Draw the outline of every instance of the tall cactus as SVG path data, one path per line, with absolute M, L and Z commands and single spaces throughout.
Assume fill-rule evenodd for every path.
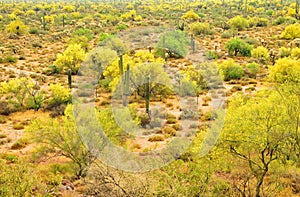
M 127 106 L 127 102 L 129 94 L 129 89 L 130 73 L 130 64 L 127 64 L 127 67 L 125 75 L 124 88 L 123 102 L 123 106 Z
M 62 24 L 64 28 L 65 26 L 65 16 L 63 14 L 62 19 Z
M 191 38 L 191 44 L 192 52 L 195 53 L 195 41 L 192 33 Z
M 68 82 L 69 88 L 72 88 L 72 73 L 71 69 L 68 69 Z
M 145 83 L 146 87 L 146 99 L 145 97 L 146 101 L 146 112 L 149 116 L 150 115 L 149 112 L 150 98 L 150 76 L 147 76 L 146 79 L 146 85 Z
M 119 60 L 119 66 L 120 76 L 123 76 L 123 67 L 124 69 L 123 64 L 123 55 L 120 55 Z

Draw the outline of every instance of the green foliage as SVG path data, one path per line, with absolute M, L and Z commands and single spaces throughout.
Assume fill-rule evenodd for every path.
M 6 28 L 7 32 L 19 35 L 24 34 L 26 34 L 28 31 L 28 27 L 20 20 L 16 20 L 11 22 L 10 23 L 7 28 L 7 30 Z
M 74 74 L 77 73 L 78 70 L 85 57 L 85 52 L 82 48 L 80 44 L 70 44 L 66 50 L 61 54 L 58 54 L 57 57 L 56 61 L 53 64 L 62 69 L 71 69 Z
M 281 16 L 277 18 L 274 22 L 275 25 L 288 24 L 295 24 L 297 21 L 297 19 L 293 17 L 285 17 Z
M 89 39 L 85 36 L 82 35 L 82 36 L 75 35 L 71 37 L 68 41 L 68 45 L 79 44 L 85 51 L 86 53 L 89 49 Z
M 190 28 L 193 34 L 198 35 L 202 34 L 204 35 L 208 35 L 212 33 L 211 28 L 209 24 L 210 23 L 206 23 L 194 22 L 196 23 L 192 23 L 190 26 Z
M 222 62 L 219 66 L 224 77 L 224 80 L 227 81 L 231 80 L 232 79 L 241 79 L 244 75 L 244 71 L 242 67 L 234 62 L 234 60 L 229 60 Z
M 9 55 L 4 58 L 4 62 L 11 63 L 16 63 L 18 61 L 17 57 L 10 55 Z
M 86 148 L 78 134 L 75 123 L 73 115 L 72 106 L 68 105 L 65 111 L 65 116 L 61 117 L 60 119 L 44 118 L 34 120 L 26 129 L 26 132 L 31 135 L 31 139 L 40 144 L 43 148 L 39 149 L 41 150 L 54 153 L 58 153 L 61 155 L 71 159 L 76 166 L 76 175 L 79 177 L 85 176 L 88 168 L 92 163 L 94 159 L 90 152 Z
M 32 27 L 29 29 L 29 33 L 32 34 L 38 34 L 39 31 L 38 28 L 34 27 Z
M 37 175 L 32 172 L 33 170 L 25 163 L 18 162 L 14 164 L 9 165 L 4 162 L 4 161 L 0 159 L 0 175 L 1 173 L 0 180 L 0 196 L 5 196 L 9 197 L 18 196 L 34 196 L 34 192 L 33 194 L 34 189 L 38 184 L 39 179 L 38 179 Z
M 300 25 L 299 23 L 295 23 L 297 24 L 294 24 L 287 26 L 283 32 L 282 32 L 281 36 L 282 38 L 290 40 L 291 39 L 300 38 Z
M 98 40 L 100 43 L 105 40 L 108 39 L 112 38 L 114 36 L 112 34 L 102 33 L 101 33 L 98 39 Z
M 117 26 L 116 29 L 121 30 L 119 31 L 126 30 L 128 28 L 126 24 L 121 24 Z
M 233 38 L 226 43 L 226 48 L 230 54 L 234 53 L 234 56 L 237 56 L 239 54 L 243 56 L 250 56 L 251 54 L 252 46 L 248 44 L 244 41 L 238 38 Z
M 246 21 L 248 20 L 240 16 L 237 16 L 229 20 L 228 24 L 229 24 L 232 29 L 236 29 L 240 31 L 241 30 L 245 30 L 249 25 L 248 21 Z
M 94 36 L 91 30 L 86 28 L 80 28 L 76 30 L 72 33 L 72 36 L 82 36 L 86 37 L 89 41 L 93 39 Z
M 254 77 L 255 79 L 256 75 L 260 72 L 260 66 L 258 64 L 254 63 L 248 63 L 246 66 L 247 72 L 249 73 L 250 77 Z
M 255 58 L 263 58 L 267 60 L 268 58 L 269 60 L 269 54 L 268 50 L 264 47 L 262 46 L 260 46 L 256 48 L 251 51 L 251 56 Z
M 159 41 L 157 45 L 158 48 L 162 49 L 166 49 L 170 56 L 174 56 L 183 57 L 187 54 L 188 50 L 187 47 L 190 43 L 190 39 L 188 38 L 184 32 L 180 31 L 170 31 L 168 32 L 167 32 L 161 36 Z

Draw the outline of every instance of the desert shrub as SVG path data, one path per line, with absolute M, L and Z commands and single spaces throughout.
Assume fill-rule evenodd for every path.
M 279 49 L 279 56 L 282 58 L 287 57 L 291 55 L 291 49 L 290 48 L 282 47 L 280 48 Z
M 260 66 L 258 64 L 254 63 L 248 63 L 246 66 L 247 72 L 249 73 L 250 77 L 256 77 L 257 73 L 261 72 L 260 71 Z
M 235 35 L 233 31 L 227 30 L 229 31 L 224 31 L 221 35 L 222 38 L 230 38 L 234 36 Z
M 128 28 L 126 24 L 121 24 L 117 26 L 116 29 L 121 30 L 119 31 L 126 30 Z
M 234 56 L 237 56 L 239 54 L 243 56 L 250 56 L 251 54 L 252 46 L 248 44 L 244 41 L 238 38 L 233 38 L 226 43 L 226 48 L 230 54 L 234 53 Z
M 7 28 L 7 30 L 6 28 L 7 32 L 20 35 L 23 34 L 27 33 L 28 29 L 28 28 L 23 22 L 19 20 L 17 20 L 10 22 L 10 23 Z
M 60 84 L 51 84 L 49 88 L 50 88 L 51 94 L 50 101 L 49 99 L 49 104 L 53 106 L 57 106 L 62 104 L 66 104 L 70 102 L 71 102 L 71 94 L 69 89 L 64 87 Z
M 293 17 L 285 17 L 281 16 L 277 18 L 274 22 L 275 25 L 279 25 L 287 23 L 285 24 L 295 24 L 297 21 L 297 19 Z
M 229 20 L 228 24 L 229 24 L 232 29 L 236 29 L 240 31 L 241 30 L 245 30 L 249 25 L 248 21 L 246 21 L 248 20 L 240 16 L 237 16 Z
M 193 33 L 193 34 L 198 35 L 202 34 L 207 35 L 212 33 L 211 28 L 209 24 L 210 23 L 206 23 L 194 22 L 196 23 L 192 23 L 190 26 L 190 28 Z
M 80 28 L 76 30 L 72 33 L 72 36 L 86 36 L 84 37 L 88 38 L 88 40 L 92 40 L 94 36 L 91 30 L 86 28 Z
M 12 150 L 19 150 L 24 148 L 29 144 L 29 140 L 26 138 L 20 138 L 20 139 L 13 143 L 11 147 Z
M 249 26 L 252 27 L 260 27 L 267 26 L 269 21 L 269 20 L 265 18 L 253 17 L 249 19 Z
M 292 51 L 291 56 L 296 59 L 300 59 L 300 48 L 296 47 L 297 48 L 293 48 Z
M 295 23 L 297 24 L 294 24 L 287 26 L 283 32 L 282 32 L 281 36 L 282 38 L 290 40 L 291 39 L 300 38 L 300 25 L 299 23 Z
M 195 110 L 186 109 L 182 109 L 182 111 L 180 115 L 180 119 L 182 120 L 186 119 L 190 119 L 194 120 L 198 119 L 198 115 L 197 112 L 193 111 Z
M 170 117 L 171 118 L 167 118 L 167 124 L 175 124 L 177 122 L 176 118 Z
M 114 36 L 112 34 L 102 33 L 101 33 L 98 39 L 99 42 L 101 42 Z
M 81 36 L 75 35 L 76 36 L 72 36 L 68 41 L 69 46 L 70 45 L 75 44 L 79 44 L 81 47 L 82 48 L 87 52 L 89 49 L 89 39 L 86 37 L 85 36 Z
M 6 138 L 8 136 L 6 134 L 0 133 L 0 139 Z
M 39 32 L 38 28 L 34 27 L 32 27 L 29 29 L 29 33 L 32 34 L 37 34 Z
M 21 130 L 24 129 L 24 125 L 20 124 L 15 124 L 14 126 L 13 124 L 13 129 L 17 130 Z
M 177 132 L 173 127 L 167 126 L 163 128 L 162 129 L 162 133 L 169 136 L 175 136 Z
M 256 48 L 251 51 L 251 56 L 255 58 L 260 58 L 269 59 L 269 54 L 268 50 L 264 47 L 262 46 L 260 46 Z
M 265 12 L 267 16 L 272 16 L 274 12 L 273 10 L 268 10 Z
M 142 113 L 138 115 L 139 120 L 140 118 L 140 123 L 142 127 L 144 127 L 149 124 L 151 120 L 149 115 L 146 113 Z
M 209 60 L 216 59 L 220 58 L 217 56 L 219 55 L 216 55 L 213 51 L 209 51 L 206 53 L 206 57 L 207 56 Z
M 16 63 L 18 61 L 17 57 L 10 55 L 9 55 L 4 58 L 4 62 L 11 63 Z
M 225 81 L 228 81 L 232 79 L 241 79 L 244 75 L 244 71 L 242 67 L 234 62 L 234 60 L 229 60 L 222 62 L 219 66 L 219 67 L 223 75 Z
M 195 10 L 191 10 L 187 12 L 181 17 L 183 19 L 196 20 L 200 17 L 199 16 L 198 14 L 193 11 Z
M 250 37 L 248 37 L 242 40 L 246 41 L 245 42 L 251 45 L 258 46 L 259 45 L 259 41 L 257 39 Z
M 148 141 L 153 142 L 160 141 L 164 141 L 164 136 L 160 135 L 153 135 L 155 136 L 151 136 L 148 140 Z

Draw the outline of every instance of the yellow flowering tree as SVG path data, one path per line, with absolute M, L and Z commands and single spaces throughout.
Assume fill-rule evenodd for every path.
M 68 68 L 71 69 L 73 74 L 76 74 L 81 64 L 85 58 L 85 52 L 82 48 L 80 44 L 70 44 L 66 50 L 61 54 L 58 54 L 57 57 L 56 61 L 53 64 L 62 69 Z

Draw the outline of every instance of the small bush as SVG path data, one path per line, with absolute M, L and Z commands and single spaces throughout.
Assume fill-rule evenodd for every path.
M 8 136 L 5 134 L 0 133 L 0 139 L 6 138 Z
M 209 24 L 210 23 L 203 23 L 198 22 L 191 24 L 190 28 L 193 33 L 193 34 L 197 35 L 204 34 L 202 35 L 207 35 L 212 34 L 211 28 Z
M 176 118 L 168 118 L 167 120 L 167 124 L 175 124 L 177 122 Z
M 28 28 L 22 21 L 18 20 L 15 20 L 11 22 L 10 23 L 7 28 L 7 32 L 14 34 L 20 35 L 23 34 L 27 33 L 28 29 Z
M 246 21 L 248 20 L 240 16 L 237 16 L 229 20 L 229 22 L 228 22 L 230 26 L 232 29 L 236 29 L 240 31 L 241 30 L 245 30 L 249 25 L 248 21 Z
M 216 59 L 218 59 L 218 56 L 212 51 L 208 51 L 206 54 L 209 60 Z
M 20 139 L 16 141 L 16 142 L 12 144 L 11 149 L 13 150 L 17 150 L 25 148 L 29 143 L 29 140 L 24 138 L 20 138 Z
M 234 36 L 235 35 L 233 31 L 224 31 L 221 35 L 222 38 L 230 38 Z
M 17 130 L 21 130 L 24 129 L 24 125 L 20 124 L 15 124 L 14 126 L 13 124 L 13 129 Z
M 177 132 L 173 127 L 167 126 L 162 129 L 162 133 L 169 136 L 175 136 Z
M 18 61 L 17 57 L 16 57 L 9 55 L 10 56 L 6 56 L 4 59 L 4 62 L 9 63 L 16 63 Z
M 268 50 L 264 47 L 262 46 L 260 46 L 256 48 L 251 51 L 251 56 L 255 58 L 263 58 L 267 60 L 268 58 L 269 60 L 269 54 Z
M 80 28 L 76 30 L 72 33 L 72 36 L 85 36 L 85 37 L 89 39 L 87 40 L 92 40 L 94 36 L 93 35 L 92 31 L 89 29 L 84 28 Z
M 232 79 L 241 79 L 244 75 L 244 71 L 242 67 L 234 62 L 233 60 L 227 60 L 229 61 L 225 61 L 219 65 L 219 69 L 220 68 L 223 75 L 225 81 L 228 81 Z
M 119 31 L 126 30 L 128 28 L 127 25 L 123 24 L 121 24 L 117 26 L 116 29 L 121 30 Z
M 257 73 L 261 72 L 260 71 L 260 66 L 258 64 L 254 63 L 248 63 L 246 66 L 247 72 L 249 73 L 250 77 L 256 77 Z
M 154 135 L 156 136 L 151 136 L 148 140 L 148 141 L 153 142 L 160 141 L 164 141 L 164 136 L 160 135 Z
M 279 49 L 279 56 L 282 58 L 287 57 L 291 55 L 291 49 L 290 48 L 282 47 L 280 48 Z
M 32 34 L 38 34 L 39 31 L 38 28 L 34 27 L 32 27 L 29 29 L 29 33 Z
M 296 59 L 300 59 L 300 48 L 296 47 L 297 48 L 293 48 L 291 54 L 292 57 Z
M 299 23 L 295 23 L 297 24 L 294 24 L 287 26 L 283 32 L 282 32 L 281 36 L 282 38 L 290 40 L 291 39 L 300 38 L 300 25 Z
M 230 40 L 226 43 L 226 48 L 230 54 L 234 54 L 232 55 L 237 56 L 239 54 L 243 56 L 250 56 L 251 54 L 252 46 L 248 44 L 244 41 L 238 38 L 234 38 Z

